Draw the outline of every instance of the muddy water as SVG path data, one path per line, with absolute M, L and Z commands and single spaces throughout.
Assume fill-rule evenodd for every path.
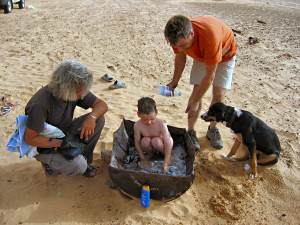
M 145 167 L 142 168 L 139 164 L 140 159 L 136 150 L 134 147 L 131 147 L 127 156 L 125 161 L 124 168 L 130 170 L 134 170 L 152 173 L 163 174 L 165 174 L 162 169 L 163 164 L 164 160 L 164 155 L 160 153 L 160 154 L 152 156 L 153 157 L 149 160 L 149 164 Z M 176 145 L 172 150 L 172 154 L 169 166 L 169 171 L 166 175 L 177 176 L 186 176 L 186 162 L 185 160 L 187 155 L 184 149 L 181 145 Z

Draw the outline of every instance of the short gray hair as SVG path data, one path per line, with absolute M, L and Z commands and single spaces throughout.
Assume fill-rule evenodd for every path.
M 50 83 L 49 82 L 48 86 L 53 95 L 58 98 L 67 101 L 75 101 L 79 99 L 76 95 L 77 92 L 80 91 L 82 92 L 82 97 L 88 93 L 91 87 L 93 82 L 93 78 L 92 74 L 88 71 L 86 66 L 79 62 L 71 60 L 67 60 L 60 63 L 54 72 L 53 72 Z
M 182 15 L 176 15 L 172 17 L 171 17 L 167 23 L 165 27 L 164 34 L 166 39 L 171 45 L 176 46 L 181 39 L 185 38 L 185 39 L 189 37 L 190 31 L 192 31 L 193 28 L 190 19 Z

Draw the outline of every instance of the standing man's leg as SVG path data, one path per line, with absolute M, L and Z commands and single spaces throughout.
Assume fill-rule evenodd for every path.
M 213 86 L 213 90 L 212 93 L 213 97 L 212 98 L 211 105 L 214 105 L 212 104 L 220 102 L 223 103 L 224 101 L 224 100 L 226 89 L 215 86 Z M 216 126 L 217 122 L 210 122 L 210 128 L 212 128 Z
M 201 102 L 199 105 L 199 108 L 196 114 L 192 117 L 188 119 L 188 133 L 192 140 L 193 146 L 194 144 L 195 151 L 199 151 L 200 149 L 200 145 L 197 138 L 196 133 L 194 129 L 194 127 L 199 116 L 199 114 L 201 110 Z
M 205 75 L 205 70 L 204 63 L 194 60 L 190 75 L 190 84 L 192 85 L 196 85 L 200 84 L 201 81 Z M 188 118 L 188 133 L 191 138 L 193 144 L 196 152 L 197 151 L 200 150 L 200 146 L 196 135 L 195 129 L 195 125 L 199 116 L 201 110 L 202 104 L 202 99 L 199 103 L 199 105 L 198 110 L 196 114 L 190 118 Z
M 198 118 L 199 118 L 199 115 L 201 110 L 202 104 L 202 99 L 199 103 L 199 107 L 197 113 L 195 115 L 188 119 L 188 131 L 193 130 L 194 130 L 194 128 Z
M 206 135 L 207 139 L 211 141 L 211 146 L 214 148 L 219 149 L 223 148 L 223 142 L 221 136 L 217 127 L 216 126 L 217 122 L 210 122 Z M 211 105 L 218 102 L 223 102 L 224 100 L 226 89 L 217 86 L 213 86 L 213 95 Z
M 218 64 L 215 75 L 215 80 L 214 78 L 213 85 L 212 98 L 211 105 L 218 102 L 223 102 L 225 97 L 225 94 L 227 89 L 231 89 L 232 78 L 233 72 L 235 65 L 235 61 L 236 57 L 235 55 L 232 59 L 226 62 L 222 62 Z M 211 146 L 217 149 L 219 149 L 223 148 L 223 142 L 221 136 L 217 127 L 216 126 L 216 122 L 211 122 L 206 135 L 207 139 L 211 141 Z

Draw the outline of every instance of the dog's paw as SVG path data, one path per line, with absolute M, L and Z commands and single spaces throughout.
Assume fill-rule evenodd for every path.
M 251 177 L 249 178 L 257 178 L 259 177 L 252 174 L 248 175 Z
M 229 161 L 234 162 L 235 162 L 237 161 L 233 158 L 226 156 L 228 155 L 222 154 L 223 157 Z
M 245 164 L 244 167 L 245 172 L 246 171 L 250 169 L 250 168 L 249 164 Z

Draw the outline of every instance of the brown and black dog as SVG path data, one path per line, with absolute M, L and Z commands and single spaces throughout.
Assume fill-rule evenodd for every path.
M 200 117 L 207 122 L 215 121 L 218 122 L 222 122 L 228 127 L 232 130 L 236 137 L 234 144 L 231 149 L 230 153 L 225 157 L 229 160 L 235 154 L 241 143 L 247 148 L 250 154 L 250 164 L 252 171 L 250 175 L 251 176 L 257 177 L 257 164 L 262 165 L 272 165 L 277 163 L 280 153 L 281 149 L 279 140 L 274 130 L 265 123 L 255 116 L 248 111 L 240 110 L 234 107 L 227 106 L 222 103 L 214 103 L 207 112 Z M 248 153 L 245 157 L 235 160 L 240 161 L 248 159 Z M 257 153 L 263 153 L 258 155 Z

